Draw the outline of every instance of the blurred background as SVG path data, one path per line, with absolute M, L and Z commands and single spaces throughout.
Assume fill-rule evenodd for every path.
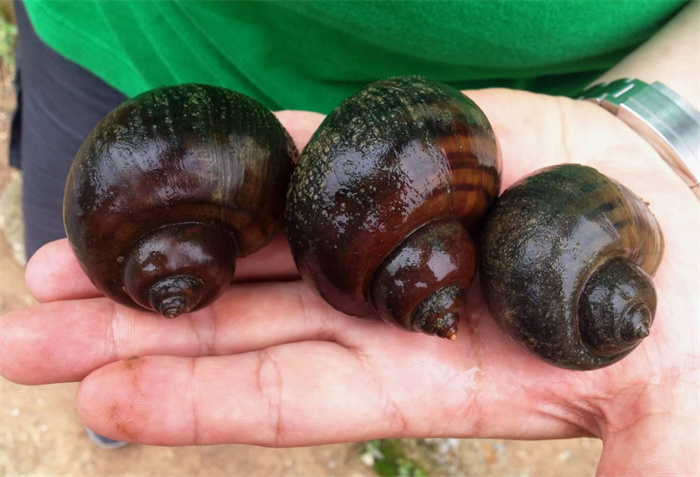
M 573 477 L 594 475 L 602 447 L 598 439 L 578 439 L 531 442 L 499 440 L 419 439 L 387 440 L 290 449 L 272 449 L 241 445 L 172 448 L 132 445 L 116 450 L 104 450 L 90 442 L 73 406 L 77 383 L 31 387 L 16 385 L 0 377 L 0 476 L 26 475 L 43 476 L 141 475 L 202 476 L 232 475 L 277 477 L 310 476 L 393 476 Z M 9 129 L 15 102 L 15 95 L 12 83 L 15 65 L 16 29 L 11 1 L 0 1 L 0 316 L 35 303 L 24 284 L 23 224 L 21 210 L 21 172 L 8 166 Z

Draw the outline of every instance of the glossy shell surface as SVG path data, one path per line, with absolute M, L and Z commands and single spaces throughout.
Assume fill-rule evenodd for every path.
M 122 280 L 124 264 L 131 248 L 154 231 L 178 223 L 178 235 L 187 235 L 184 231 L 213 226 L 221 228 L 234 239 L 237 256 L 247 255 L 262 247 L 282 228 L 286 189 L 297 152 L 291 140 L 272 113 L 250 98 L 226 89 L 205 85 L 189 84 L 152 90 L 127 101 L 102 119 L 82 145 L 71 168 L 66 187 L 64 205 L 64 222 L 73 249 L 84 269 L 97 288 L 121 303 L 133 304 L 125 292 Z
M 301 275 L 313 283 L 328 302 L 345 313 L 360 316 L 377 314 L 369 302 L 370 286 L 377 268 L 414 231 L 431 223 L 453 217 L 469 229 L 475 227 L 500 189 L 500 154 L 495 136 L 485 115 L 471 100 L 452 88 L 420 77 L 401 77 L 373 83 L 346 100 L 327 117 L 303 152 L 291 181 L 286 215 L 289 240 Z M 433 275 L 442 273 L 437 261 Z
M 573 369 L 594 369 L 612 364 L 627 355 L 634 348 L 625 346 L 619 353 L 597 351 L 582 338 L 579 307 L 586 284 L 602 270 L 613 269 L 612 275 L 623 275 L 614 269 L 631 264 L 633 277 L 626 283 L 610 283 L 603 285 L 630 302 L 622 305 L 612 304 L 607 308 L 637 306 L 638 299 L 625 287 L 633 288 L 639 281 L 648 281 L 643 293 L 650 296 L 646 306 L 653 312 L 657 303 L 650 277 L 660 265 L 664 244 L 661 229 L 645 203 L 624 186 L 589 167 L 570 164 L 551 167 L 525 178 L 505 191 L 492 208 L 481 237 L 480 274 L 485 297 L 496 320 L 505 331 L 535 354 L 555 365 Z

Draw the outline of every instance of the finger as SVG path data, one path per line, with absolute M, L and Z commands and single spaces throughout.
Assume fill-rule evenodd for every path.
M 212 358 L 147 357 L 122 361 L 98 370 L 83 381 L 77 396 L 77 409 L 85 425 L 103 435 L 127 441 L 163 445 L 209 444 L 229 442 L 246 442 L 252 444 L 285 446 L 347 440 L 351 436 L 367 435 L 382 424 L 372 409 L 374 394 L 360 364 L 349 351 L 335 344 L 316 342 L 293 345 L 240 355 Z M 347 393 L 347 382 L 353 382 L 353 393 Z M 339 408 L 352 411 L 348 413 L 338 412 Z
M 71 249 L 67 239 L 61 239 L 49 243 L 37 250 L 27 264 L 25 272 L 25 282 L 31 294 L 40 302 L 96 297 L 101 295 L 85 274 Z
M 359 401 L 372 407 L 365 412 L 383 412 L 376 427 L 358 430 L 349 420 L 342 432 L 359 440 L 365 431 L 388 437 L 393 432 L 440 435 L 449 435 L 453 431 L 434 425 L 437 405 L 446 407 L 443 424 L 467 423 L 461 429 L 498 436 L 535 437 L 545 435 L 580 435 L 581 431 L 569 416 L 575 411 L 554 413 L 555 406 L 546 407 L 554 396 L 568 402 L 578 393 L 551 390 L 553 384 L 564 386 L 572 376 L 535 360 L 509 341 L 486 316 L 483 303 L 471 306 L 456 343 L 397 329 L 376 321 L 362 320 L 333 312 L 300 282 L 279 284 L 260 284 L 236 286 L 219 302 L 225 310 L 221 316 L 209 316 L 206 311 L 169 320 L 116 305 L 104 298 L 82 301 L 78 308 L 73 302 L 43 304 L 33 311 L 25 309 L 3 317 L 0 332 L 0 370 L 6 378 L 25 385 L 80 380 L 89 374 L 104 396 L 102 400 L 84 399 L 85 412 L 93 416 L 87 425 L 99 430 L 111 423 L 116 427 L 107 435 L 145 442 L 180 444 L 178 435 L 158 436 L 158 432 L 180 432 L 140 417 L 139 412 L 153 412 L 154 403 L 176 409 L 188 403 L 176 402 L 188 389 L 200 388 L 219 378 L 204 376 L 204 385 L 194 381 L 179 389 L 161 388 L 155 393 L 137 390 L 147 401 L 135 403 L 126 402 L 120 413 L 104 410 L 125 398 L 111 394 L 127 387 L 106 377 L 116 361 L 134 356 L 143 356 L 149 363 L 154 355 L 160 355 L 153 380 L 155 386 L 166 374 L 174 386 L 190 378 L 190 367 L 198 363 L 219 363 L 214 367 L 240 367 L 240 374 L 230 378 L 243 388 L 233 387 L 229 398 L 246 405 L 241 413 L 248 414 L 261 397 L 252 393 L 248 382 L 259 369 L 235 358 L 253 355 L 265 360 L 265 350 L 308 344 L 277 360 L 284 361 L 285 385 L 291 385 L 291 399 L 301 399 L 301 385 L 320 399 L 354 414 L 354 397 L 370 374 L 373 395 Z M 250 429 L 267 425 L 263 422 L 252 424 L 229 420 L 226 434 L 221 430 L 211 431 L 220 441 L 259 443 L 253 436 L 240 432 L 240 425 Z M 477 411 L 487 420 L 499 420 L 505 409 L 514 414 L 522 410 L 524 418 L 483 429 L 472 422 Z M 269 434 L 265 445 L 305 445 L 314 443 L 304 440 L 305 428 L 296 444 L 290 437 Z M 352 352 L 361 369 L 338 350 L 323 356 L 314 355 L 316 348 L 328 345 Z M 114 434 L 124 423 L 135 420 L 155 428 L 144 431 L 130 429 Z M 227 356 L 225 361 L 192 361 L 179 358 L 218 354 Z M 411 412 L 398 409 L 417 406 L 416 423 L 429 416 L 427 429 L 411 423 Z M 208 392 L 223 415 L 232 403 Z M 303 404 L 307 415 L 321 409 L 307 398 Z M 532 425 L 528 414 L 537 413 L 542 426 Z M 194 437 L 190 443 L 211 441 Z M 518 394 L 518 403 L 507 402 Z M 140 378 L 121 378 L 132 383 Z M 210 432 L 198 429 L 196 436 Z M 475 394 L 475 402 L 464 401 Z M 202 416 L 197 423 L 209 422 Z M 131 418 L 123 413 L 136 412 Z
M 67 239 L 62 239 L 50 243 L 39 249 L 27 264 L 25 275 L 25 280 L 30 292 L 40 302 L 45 302 L 97 297 L 102 295 L 94 286 L 84 273 L 71 249 Z M 285 236 L 280 235 L 267 246 L 251 255 L 237 260 L 233 282 L 244 282 L 282 280 L 292 280 L 298 278 L 298 272 Z
M 2 317 L 0 332 L 1 372 L 7 379 L 24 384 L 38 384 L 79 380 L 103 365 L 135 355 L 154 355 L 194 356 L 239 353 L 285 343 L 307 340 L 344 340 L 356 330 L 384 324 L 355 319 L 334 311 L 301 282 L 233 285 L 221 298 L 208 308 L 170 320 L 144 310 L 133 309 L 119 305 L 105 298 L 47 303 L 13 312 Z M 338 329 L 343 329 L 343 337 L 339 336 Z
M 498 381 L 506 377 L 501 373 L 480 374 L 472 369 L 453 368 L 448 373 L 440 366 L 416 380 L 424 355 L 400 357 L 408 363 L 385 360 L 379 361 L 334 343 L 308 342 L 290 344 L 235 356 L 191 358 L 157 356 L 124 360 L 99 369 L 84 380 L 77 395 L 77 407 L 84 424 L 97 432 L 110 438 L 155 445 L 176 445 L 242 443 L 270 446 L 301 446 L 389 437 L 423 436 L 428 437 L 507 436 L 523 438 L 571 436 L 571 424 L 546 412 L 542 394 L 533 387 L 514 399 L 511 388 L 505 389 Z

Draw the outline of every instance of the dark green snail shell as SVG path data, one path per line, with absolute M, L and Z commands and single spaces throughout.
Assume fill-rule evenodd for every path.
M 651 277 L 661 261 L 664 245 L 661 229 L 646 205 L 628 189 L 592 168 L 578 165 L 560 165 L 541 170 L 515 184 L 503 193 L 490 212 L 481 237 L 479 272 L 486 301 L 496 321 L 508 334 L 537 356 L 555 365 L 573 369 L 594 369 L 609 365 L 628 355 L 650 331 L 656 306 L 656 296 Z
M 72 165 L 66 185 L 64 201 L 64 224 L 72 247 L 85 272 L 99 290 L 120 303 L 152 308 L 169 317 L 205 306 L 215 298 L 232 279 L 235 258 L 252 253 L 266 244 L 282 227 L 286 188 L 297 153 L 292 140 L 273 114 L 251 98 L 226 89 L 207 85 L 187 84 L 154 89 L 125 102 L 100 121 L 83 143 Z
M 453 88 L 421 77 L 399 77 L 373 83 L 346 100 L 325 119 L 303 152 L 291 179 L 286 214 L 288 238 L 301 276 L 314 285 L 329 303 L 343 312 L 358 316 L 380 316 L 405 328 L 454 339 L 458 320 L 464 306 L 464 290 L 476 275 L 475 251 L 467 230 L 476 226 L 498 193 L 500 184 L 500 154 L 495 136 L 485 115 L 472 101 Z

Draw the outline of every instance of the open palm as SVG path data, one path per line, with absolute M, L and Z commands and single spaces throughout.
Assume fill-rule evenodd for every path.
M 666 440 L 674 439 L 674 425 L 695 419 L 698 407 L 699 256 L 700 230 L 698 201 L 644 140 L 607 112 L 589 103 L 507 90 L 485 90 L 466 93 L 488 114 L 503 151 L 504 186 L 541 167 L 566 162 L 588 164 L 620 181 L 649 203 L 666 237 L 666 254 L 655 280 L 660 301 L 652 334 L 627 359 L 605 369 L 588 372 L 567 371 L 542 363 L 509 340 L 495 325 L 482 299 L 477 280 L 467 295 L 468 312 L 455 342 L 403 331 L 381 322 L 350 317 L 331 309 L 298 277 L 284 238 L 239 263 L 236 282 L 213 307 L 172 320 L 120 306 L 101 296 L 84 277 L 65 240 L 51 243 L 38 252 L 27 267 L 27 283 L 42 304 L 6 315 L 2 321 L 2 374 L 15 382 L 33 384 L 83 380 L 77 398 L 79 412 L 88 427 L 115 439 L 162 445 L 245 443 L 273 446 L 295 446 L 386 437 L 497 437 L 533 439 L 588 435 L 602 436 L 606 444 L 599 473 L 648 472 L 662 460 L 697 456 L 697 442 L 685 435 L 666 445 L 644 450 L 633 463 L 622 460 L 644 446 L 638 435 L 657 429 Z M 282 111 L 278 116 L 302 147 L 322 119 L 318 114 Z

